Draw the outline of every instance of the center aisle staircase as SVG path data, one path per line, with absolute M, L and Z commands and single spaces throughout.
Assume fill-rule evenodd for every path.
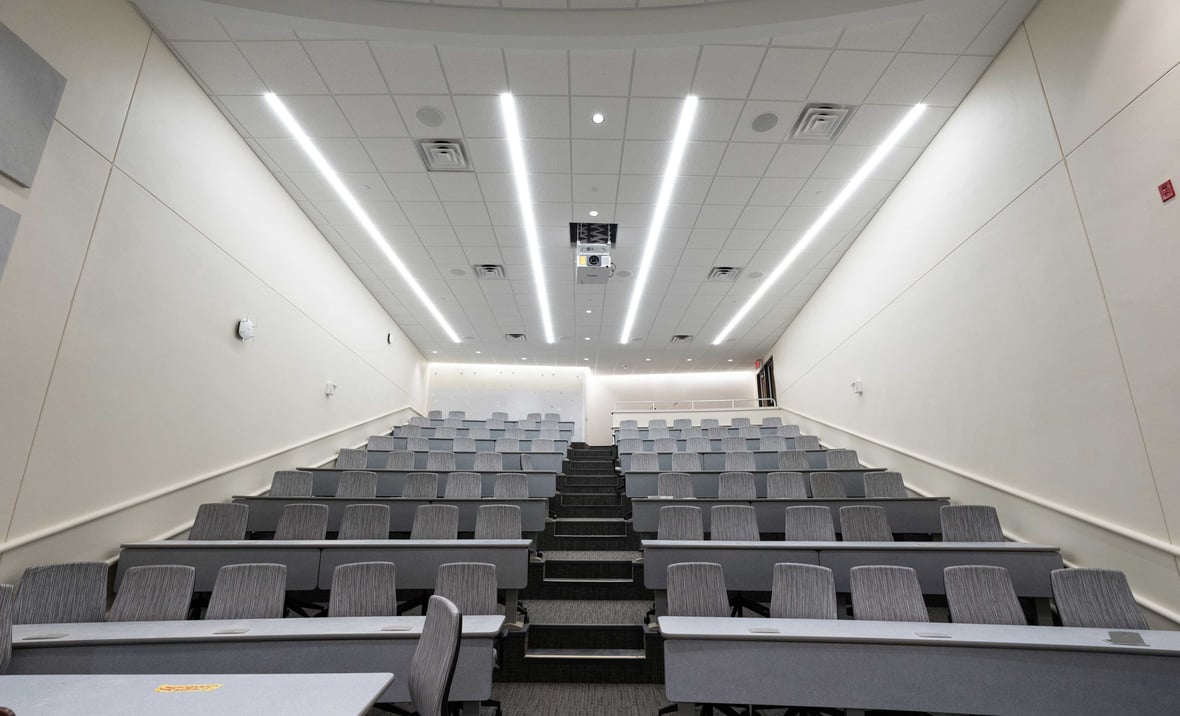
M 642 621 L 652 602 L 652 592 L 644 587 L 638 539 L 627 520 L 630 508 L 617 467 L 614 446 L 593 446 L 574 442 L 569 449 L 550 506 L 551 518 L 537 545 L 542 558 L 531 563 L 528 588 L 520 594 L 531 620 L 526 629 L 512 633 L 505 645 L 505 658 L 495 680 L 502 682 L 661 683 L 663 679 L 662 647 L 659 638 L 646 632 Z

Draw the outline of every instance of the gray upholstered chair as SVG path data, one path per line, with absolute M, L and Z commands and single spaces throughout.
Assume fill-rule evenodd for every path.
M 477 510 L 474 539 L 522 539 L 522 525 L 520 508 L 515 505 L 492 504 L 479 506 Z
M 506 419 L 492 418 L 485 421 L 485 426 L 490 430 L 503 430 L 506 426 Z
M 721 449 L 723 452 L 740 451 L 744 451 L 748 449 L 748 443 L 746 437 L 734 436 L 726 436 L 721 439 Z
M 334 570 L 329 598 L 328 617 L 374 617 L 395 616 L 397 612 L 396 587 L 396 566 L 389 562 L 362 562 L 339 565 Z
M 721 564 L 701 562 L 687 562 L 668 565 L 666 583 L 668 616 L 711 617 L 726 617 L 730 615 L 730 607 Z
M 410 470 L 414 469 L 414 452 L 407 450 L 402 451 L 391 451 L 386 455 L 385 469 L 400 470 Z M 421 438 L 427 441 L 427 447 L 429 447 L 429 440 L 425 438 Z
M 507 412 L 501 412 L 495 411 L 491 413 L 491 419 L 503 420 L 507 420 L 509 416 Z
M 626 428 L 621 428 L 616 431 L 616 440 L 629 439 L 642 439 L 638 428 L 632 427 L 624 427 Z
M 630 471 L 639 472 L 656 472 L 660 471 L 658 453 L 642 451 L 632 453 L 631 458 Z
M 618 454 L 624 454 L 642 452 L 644 447 L 644 440 L 637 438 L 627 438 L 618 440 L 617 444 Z
M 438 438 L 443 438 L 452 439 L 458 436 L 458 429 L 455 427 L 446 425 L 435 428 L 433 437 Z
M 794 446 L 795 450 L 819 450 L 821 449 L 818 437 L 811 435 L 798 435 L 793 438 Z
M 477 439 L 490 440 L 492 437 L 490 428 L 486 426 L 476 426 L 468 429 L 468 437 L 472 439 Z
M 848 497 L 841 477 L 838 473 L 830 472 L 814 472 L 809 475 L 810 491 L 813 498 L 822 499 L 844 499 Z
M 447 451 L 430 451 L 427 455 L 426 469 L 432 471 L 452 471 L 456 470 L 456 462 L 454 453 Z
M 535 430 L 539 430 L 539 421 L 533 420 L 527 420 L 518 422 L 517 427 L 525 431 Z
M 273 497 L 310 497 L 313 493 L 313 476 L 311 472 L 293 470 L 291 471 L 276 471 L 273 476 L 270 490 L 268 494 Z
M 540 424 L 540 430 L 559 430 L 559 424 L 557 420 L 542 420 Z
M 858 620 L 917 622 L 929 622 L 929 615 L 925 605 L 916 572 L 912 567 L 872 565 L 853 567 L 850 571 L 850 590 L 854 617 Z
M 246 619 L 279 618 L 283 617 L 286 582 L 286 566 L 281 564 L 259 563 L 224 565 L 219 568 L 204 618 L 208 620 L 221 619 Z
M 677 440 L 672 438 L 658 438 L 653 441 L 653 450 L 658 453 L 669 453 L 677 451 Z
M 15 592 L 13 611 L 13 624 L 29 624 L 103 621 L 105 615 L 108 566 L 105 562 L 72 562 L 29 567 L 25 569 Z
M 448 474 L 444 490 L 444 499 L 479 499 L 482 495 L 482 476 L 476 472 L 453 472 Z
M 859 542 L 893 542 L 893 535 L 888 523 L 887 514 L 884 507 L 868 505 L 850 505 L 840 507 L 839 513 L 841 526 L 841 533 L 844 541 Z
M 908 496 L 901 474 L 893 471 L 883 472 L 866 472 L 863 476 L 864 493 L 866 498 L 903 498 Z
M 725 452 L 724 466 L 726 471 L 753 471 L 757 468 L 753 452 L 746 450 L 740 451 Z
M 776 428 L 782 426 L 782 417 L 764 417 L 761 422 L 761 427 L 774 427 Z
M 11 659 L 12 629 L 13 606 L 15 589 L 13 585 L 0 584 L 0 675 L 6 673 L 8 665 Z
M 1059 618 L 1063 626 L 1111 629 L 1129 629 L 1140 630 L 1149 628 L 1137 605 L 1124 573 L 1118 570 L 1090 568 L 1055 569 L 1051 573 L 1051 586 Z
M 452 451 L 458 453 L 471 453 L 476 452 L 477 448 L 475 439 L 468 437 L 457 437 L 452 440 Z
M 512 438 L 520 440 L 521 439 L 528 439 L 527 430 L 518 427 L 504 428 L 504 437 Z
M 416 425 L 405 425 L 394 428 L 394 437 L 399 437 L 422 436 L 422 426 Z
M 367 471 L 343 471 L 338 477 L 335 497 L 343 498 L 371 499 L 376 497 L 376 489 L 377 477 L 376 473 Z
M 459 410 L 452 410 L 447 413 L 447 419 L 457 419 L 461 421 L 467 417 L 465 411 Z
M 673 419 L 673 428 L 682 429 L 692 427 L 692 419 L 683 418 L 679 419 Z
M 427 420 L 442 420 L 444 417 L 443 411 L 439 410 L 428 410 Z M 412 417 L 411 422 L 417 418 Z
M 682 427 L 680 437 L 684 439 L 699 437 L 704 437 L 704 431 L 702 428 L 694 426 Z
M 457 662 L 462 631 L 462 615 L 454 604 L 443 597 L 431 596 L 428 602 L 426 618 L 411 664 L 408 682 L 409 691 L 414 708 L 419 716 L 447 716 L 450 688 Z
M 528 477 L 522 473 L 510 473 L 502 472 L 495 475 L 493 486 L 493 497 L 499 499 L 527 499 L 529 495 Z
M 686 473 L 672 472 L 662 472 L 657 475 L 657 496 L 684 499 L 694 497 L 693 483 L 690 475 Z
M 338 469 L 353 469 L 362 470 L 367 467 L 367 450 L 361 449 L 345 449 L 339 449 L 337 460 L 335 460 L 334 467 Z
M 718 497 L 722 499 L 733 499 L 750 500 L 757 499 L 755 481 L 752 473 L 741 471 L 722 472 L 718 478 Z
M 431 472 L 415 472 L 407 474 L 403 483 L 401 498 L 410 499 L 435 499 L 439 496 L 438 487 L 438 474 Z
M 561 417 L 560 413 L 555 413 L 547 412 L 543 414 L 542 420 L 547 421 L 553 421 L 555 422 L 560 421 Z
M 491 471 L 497 472 L 504 470 L 502 453 L 497 452 L 476 452 L 474 459 L 474 470 L 486 472 Z
M 649 419 L 647 426 L 650 432 L 650 430 L 658 428 L 667 428 L 668 426 L 666 419 Z
M 749 418 L 745 417 L 735 417 L 731 419 L 730 426 L 734 428 L 740 428 L 750 426 L 751 422 Z
M 621 420 L 619 424 L 619 429 L 628 429 L 632 428 L 635 429 L 639 428 L 637 420 Z
M 457 430 L 463 427 L 463 419 L 459 418 L 447 418 L 443 420 L 442 427 L 453 428 Z
M 430 438 L 419 436 L 406 437 L 406 450 L 410 452 L 429 452 L 430 448 Z
M 528 452 L 557 452 L 555 441 L 560 438 L 535 438 L 530 441 L 530 446 Z
M 758 450 L 763 451 L 783 451 L 787 449 L 786 438 L 780 436 L 768 435 L 762 435 L 759 439 Z
M 248 506 L 240 503 L 207 503 L 199 506 L 193 525 L 190 529 L 188 540 L 241 540 L 245 538 L 248 516 Z
M 503 613 L 497 603 L 497 582 L 495 565 L 490 563 L 470 562 L 459 562 L 440 565 L 436 577 L 434 593 L 453 602 L 463 615 L 497 615 Z
M 720 427 L 720 423 L 718 419 L 710 418 L 705 418 L 700 421 L 700 427 L 704 429 Z
M 702 509 L 696 506 L 677 506 L 662 506 L 659 511 L 657 539 L 662 540 L 704 540 Z
M 800 450 L 785 450 L 779 452 L 779 456 L 778 469 L 786 471 L 805 470 L 810 468 L 806 453 Z
M 702 466 L 700 454 L 692 452 L 677 452 L 671 454 L 671 467 L 672 471 L 681 472 L 701 472 Z
M 855 450 L 835 449 L 829 450 L 825 453 L 826 467 L 836 469 L 856 468 L 861 467 Z
M 940 510 L 940 520 L 942 528 L 942 540 L 948 542 L 1004 542 L 1005 540 L 995 507 L 987 505 L 944 505 Z
M 326 538 L 328 514 L 328 506 L 321 504 L 289 504 L 284 506 L 274 533 L 274 540 L 322 540 Z
M 790 506 L 785 509 L 784 534 L 784 541 L 815 541 L 832 542 L 836 541 L 836 537 L 833 519 L 829 507 L 820 505 Z
M 783 425 L 775 429 L 775 434 L 779 436 L 791 438 L 797 437 L 802 433 L 798 425 Z
M 526 421 L 537 422 L 543 419 L 543 414 L 539 412 L 532 412 L 526 414 Z
M 964 565 L 947 567 L 943 569 L 945 589 L 951 620 L 958 623 L 1020 625 L 1026 625 L 1027 621 L 1020 605 L 1008 572 L 1005 568 L 996 566 Z
M 767 497 L 777 499 L 807 499 L 808 493 L 806 479 L 803 473 L 787 471 L 775 471 L 767 474 Z
M 718 426 L 704 427 L 705 432 L 705 436 L 710 439 L 720 439 L 729 436 L 729 428 Z
M 430 411 L 428 417 L 414 416 L 409 418 L 409 424 L 412 425 L 422 427 L 430 427 L 432 419 L 442 419 L 441 411 Z
M 534 457 L 530 452 L 520 453 L 520 458 L 521 470 L 525 472 L 537 471 L 538 469 L 534 464 Z
M 754 426 L 745 426 L 737 428 L 739 436 L 743 438 L 761 438 L 761 428 Z
M 366 447 L 370 451 L 386 451 L 395 449 L 395 441 L 393 437 L 388 435 L 381 435 L 379 436 L 369 436 Z
M 423 540 L 453 540 L 458 539 L 458 509 L 455 505 L 437 504 L 418 505 L 413 520 L 410 539 Z
M 755 508 L 748 505 L 716 505 L 711 508 L 711 518 L 710 539 L 718 541 L 759 541 L 759 532 L 756 517 Z
M 367 540 L 388 539 L 391 527 L 391 514 L 389 505 L 379 504 L 352 504 L 344 507 L 340 525 L 337 536 L 338 540 Z
M 711 442 L 708 438 L 700 437 L 691 437 L 686 439 L 685 444 L 685 452 L 694 452 L 698 453 L 711 452 L 712 448 Z
M 649 427 L 647 438 L 653 440 L 663 438 L 670 438 L 671 434 L 670 429 L 666 427 L 657 427 L 653 428 Z
M 496 452 L 519 452 L 520 450 L 519 439 L 510 437 L 502 437 L 496 439 L 494 445 Z
M 774 618 L 809 619 L 837 619 L 837 600 L 833 573 L 830 568 L 814 565 L 791 563 L 777 563 L 773 569 L 770 616 Z
M 112 622 L 135 621 L 166 621 L 186 619 L 193 594 L 195 575 L 195 568 L 187 565 L 145 565 L 128 568 L 124 574 L 107 619 Z

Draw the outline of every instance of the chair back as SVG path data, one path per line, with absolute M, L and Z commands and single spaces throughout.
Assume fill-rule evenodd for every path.
M 657 452 L 632 452 L 630 470 L 637 472 L 659 472 L 659 461 Z
M 367 467 L 367 450 L 363 449 L 340 449 L 334 467 L 338 469 L 357 469 L 362 470 Z
M 682 499 L 694 497 L 694 490 L 691 476 L 686 473 L 672 472 L 662 472 L 657 475 L 657 492 L 658 496 Z
M 339 498 L 372 499 L 376 497 L 377 474 L 373 472 L 363 471 L 346 471 L 339 474 L 335 495 Z
M 328 514 L 328 506 L 321 504 L 289 504 L 284 506 L 274 533 L 274 540 L 322 540 L 326 538 Z
M 1005 568 L 996 566 L 972 565 L 949 566 L 943 569 L 945 589 L 951 620 L 958 623 L 1018 625 L 1027 625 L 1027 620 L 1021 608 L 1008 572 Z
M 522 532 L 521 511 L 517 505 L 492 504 L 479 506 L 477 510 L 474 539 L 522 539 Z
M 366 449 L 370 451 L 387 451 L 395 449 L 395 442 L 393 436 L 387 435 L 370 436 L 367 442 Z
M 776 428 L 775 434 L 784 437 L 794 438 L 799 436 L 802 433 L 798 425 L 784 425 Z
M 391 514 L 389 505 L 379 504 L 354 504 L 345 506 L 337 536 L 338 540 L 364 540 L 389 539 L 391 524 Z
M 438 499 L 438 474 L 431 472 L 416 472 L 407 474 L 403 484 L 401 497 L 409 499 Z
M 784 472 L 780 471 L 768 473 L 767 478 L 767 497 L 779 499 L 806 499 L 808 495 L 806 479 L 802 472 Z
M 893 542 L 893 536 L 888 523 L 887 514 L 884 507 L 864 505 L 851 505 L 840 507 L 841 533 L 844 541 L 863 542 Z
M 785 450 L 779 452 L 779 469 L 789 471 L 807 469 L 810 467 L 807 458 L 806 452 L 801 450 Z
M 740 428 L 750 426 L 751 422 L 749 418 L 741 417 L 735 417 L 731 419 L 730 426 L 734 428 Z
M 657 540 L 704 540 L 702 509 L 696 506 L 663 506 L 659 511 Z
M 535 438 L 530 441 L 529 452 L 557 452 L 556 445 L 555 443 L 557 438 Z
M 679 429 L 687 428 L 692 426 L 692 419 L 681 418 L 683 419 L 673 419 L 673 427 Z
M 719 419 L 705 418 L 700 421 L 700 427 L 704 429 L 720 427 Z
M 276 471 L 272 478 L 271 488 L 268 494 L 273 497 L 310 497 L 313 493 L 313 474 L 305 471 Z
M 429 452 L 430 448 L 430 438 L 419 436 L 406 437 L 406 451 L 411 452 Z M 386 464 L 388 465 L 389 461 L 387 456 Z
M 818 437 L 811 435 L 796 435 L 793 439 L 795 450 L 820 450 L 821 448 Z
M 824 566 L 790 563 L 774 564 L 773 572 L 770 617 L 775 618 L 812 619 L 837 619 L 837 600 L 833 573 L 831 569 Z
M 476 472 L 453 472 L 448 475 L 444 489 L 444 499 L 479 499 L 482 495 L 482 476 Z
M 13 585 L 5 584 L 0 584 L 0 675 L 6 673 L 8 665 L 11 660 L 12 627 L 13 607 L 15 589 Z
M 761 451 L 783 451 L 787 449 L 786 438 L 775 435 L 762 435 L 759 439 L 758 449 Z
M 494 445 L 496 452 L 520 452 L 519 438 L 502 437 L 496 439 Z
M 704 437 L 690 437 L 685 439 L 685 448 L 684 452 L 704 453 L 712 451 L 711 440 Z
M 474 470 L 486 472 L 496 472 L 504 470 L 502 453 L 497 452 L 476 452 L 474 459 Z
M 427 456 L 426 469 L 433 471 L 452 471 L 456 470 L 456 464 L 455 453 L 448 451 L 430 451 Z
M 629 428 L 638 428 L 638 420 L 632 420 L 628 419 L 626 420 L 621 420 L 618 427 L 624 429 Z
M 671 453 L 677 451 L 677 440 L 669 437 L 670 438 L 658 438 L 653 441 L 653 448 L 656 453 Z
M 728 617 L 731 612 L 721 564 L 716 563 L 696 562 L 687 562 L 668 565 L 666 590 L 669 616 L 704 617 Z
M 457 661 L 462 633 L 462 615 L 456 606 L 446 598 L 435 595 L 429 598 L 424 626 L 411 663 L 408 685 L 410 695 L 415 711 L 421 716 L 447 716 L 449 695 Z
M 623 454 L 634 453 L 643 451 L 643 440 L 636 438 L 624 438 L 617 441 L 618 454 Z
M 188 540 L 241 540 L 245 538 L 248 516 L 248 506 L 240 503 L 207 503 L 199 506 L 193 525 L 190 529 Z
M 784 541 L 815 541 L 832 542 L 836 541 L 834 524 L 830 508 L 826 506 L 802 505 L 785 508 L 785 518 Z
M 493 490 L 493 497 L 499 499 L 527 499 L 529 495 L 528 477 L 522 473 L 499 473 L 494 477 Z
M 761 427 L 778 427 L 782 426 L 782 417 L 764 417 L 761 422 Z
M 1058 613 L 1063 626 L 1114 629 L 1133 629 L 1140 630 L 1149 628 L 1136 603 L 1124 573 L 1117 570 L 1090 568 L 1055 569 L 1051 573 L 1051 586 Z
M 724 472 L 719 475 L 718 482 L 718 497 L 722 499 L 757 499 L 754 475 L 749 472 Z
M 463 420 L 466 416 L 465 411 L 461 410 L 452 410 L 447 413 L 447 419 L 454 419 Z
M 893 471 L 883 472 L 866 472 L 863 476 L 864 493 L 866 498 L 904 498 L 908 496 L 901 474 Z
M 759 541 L 759 532 L 756 517 L 755 507 L 747 505 L 716 505 L 711 508 L 711 516 L 710 539 L 718 541 Z
M 458 507 L 454 505 L 438 504 L 428 504 L 417 506 L 412 524 L 411 539 L 430 540 L 458 540 Z
M 752 471 L 756 469 L 756 465 L 753 452 L 745 450 L 740 451 L 725 452 L 724 468 L 728 471 Z
M 687 452 L 678 452 L 671 455 L 671 467 L 672 471 L 683 472 L 698 472 L 702 470 L 701 456 L 697 453 Z
M 989 505 L 945 505 L 939 509 L 943 541 L 952 542 L 1004 542 L 1005 540 L 996 509 Z
M 286 565 L 266 563 L 248 563 L 223 566 L 219 569 L 204 617 L 206 620 L 221 619 L 248 619 L 279 618 L 283 617 L 286 582 Z
M 396 591 L 396 566 L 389 562 L 362 562 L 338 565 L 333 572 L 328 609 L 328 617 L 377 617 L 395 616 L 397 608 Z
M 475 562 L 458 562 L 440 565 L 437 573 L 434 593 L 453 602 L 462 614 L 470 616 L 477 615 L 496 615 L 503 612 L 497 605 L 497 586 L 496 569 L 494 564 Z
M 844 499 L 848 497 L 841 477 L 838 473 L 831 472 L 812 472 L 809 479 L 812 498 L 823 499 Z
M 452 441 L 452 451 L 458 453 L 472 453 L 477 451 L 476 441 L 470 437 L 455 437 Z
M 826 465 L 828 468 L 837 469 L 854 468 L 861 467 L 855 450 L 836 449 L 825 452 Z
M 186 619 L 190 605 L 195 581 L 195 568 L 187 565 L 145 565 L 128 568 L 125 572 L 107 618 L 110 622 L 137 621 L 169 621 Z
M 723 452 L 743 451 L 747 449 L 747 438 L 738 436 L 726 436 L 721 439 L 721 448 Z
M 861 620 L 924 622 L 929 621 L 929 615 L 924 602 L 916 571 L 911 567 L 871 565 L 853 567 L 850 572 L 850 590 L 855 619 Z
M 647 426 L 649 430 L 657 428 L 667 428 L 668 426 L 666 419 L 649 419 Z
M 386 457 L 385 465 L 385 469 L 402 470 L 410 470 L 414 469 L 414 452 L 411 450 L 403 450 L 399 451 L 395 450 L 388 453 Z M 423 443 L 428 451 L 429 447 L 429 438 L 407 438 L 409 448 L 409 441 L 414 441 L 419 444 Z

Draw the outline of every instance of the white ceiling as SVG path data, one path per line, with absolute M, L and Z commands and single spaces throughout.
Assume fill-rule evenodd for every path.
M 1034 5 L 1036 0 L 947 1 L 954 10 L 730 44 L 612 49 L 546 49 L 478 47 L 367 40 L 371 27 L 352 35 L 337 22 L 329 35 L 307 31 L 307 24 L 250 24 L 210 3 L 138 2 L 145 15 L 332 245 L 428 359 L 455 362 L 519 362 L 587 366 L 604 373 L 745 369 L 769 350 Z M 898 119 L 918 101 L 930 105 L 921 122 L 722 346 L 710 345 L 715 336 Z M 279 94 L 357 196 L 464 341 L 451 343 L 264 105 L 265 90 Z M 691 93 L 701 96 L 700 110 L 631 344 L 617 343 L 643 244 L 681 99 Z M 496 97 L 508 89 L 518 98 L 557 343 L 545 345 Z M 590 209 L 620 228 L 612 257 L 620 272 L 605 286 L 576 285 L 567 223 L 588 220 Z M 834 146 L 816 146 L 782 141 L 808 100 L 860 105 Z M 477 170 L 473 173 L 427 173 L 412 141 L 424 137 L 462 138 Z M 701 4 L 682 0 L 434 0 L 438 4 L 512 8 L 625 8 Z M 508 281 L 476 281 L 470 268 L 486 262 L 505 265 Z M 441 110 L 445 122 L 435 129 L 420 124 L 414 114 L 424 105 Z M 705 282 L 711 266 L 742 267 L 735 282 Z M 757 134 L 749 123 L 765 111 L 780 115 L 776 129 Z M 508 344 L 505 333 L 527 333 L 527 344 Z M 673 334 L 697 335 L 691 344 L 670 344 Z M 595 111 L 607 115 L 601 126 L 589 121 Z

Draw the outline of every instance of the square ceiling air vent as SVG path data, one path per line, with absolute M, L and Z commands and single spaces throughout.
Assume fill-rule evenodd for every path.
M 481 280 L 502 280 L 507 278 L 505 270 L 502 265 L 490 264 L 482 264 L 478 265 L 473 265 L 473 274 L 476 279 Z
M 510 343 L 523 343 L 527 342 L 527 338 L 526 334 L 520 333 L 505 333 L 504 336 L 506 341 Z
M 720 266 L 718 267 L 713 267 L 709 272 L 707 276 L 707 281 L 734 281 L 743 270 L 739 267 Z
M 679 343 L 689 343 L 693 341 L 694 335 L 680 334 L 672 336 L 672 337 L 670 342 L 674 344 Z
M 829 143 L 835 140 L 847 123 L 856 107 L 856 105 L 824 103 L 810 103 L 804 107 L 789 136 L 789 140 L 813 143 Z
M 455 139 L 426 139 L 416 142 L 427 171 L 470 172 L 474 170 L 462 141 Z

